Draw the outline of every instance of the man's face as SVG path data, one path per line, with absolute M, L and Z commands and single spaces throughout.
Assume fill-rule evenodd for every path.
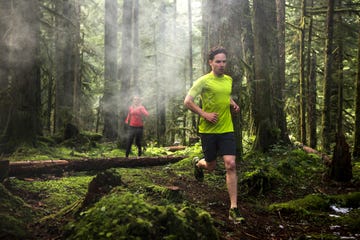
M 220 53 L 216 55 L 215 55 L 213 60 L 209 60 L 209 63 L 212 69 L 212 70 L 216 76 L 220 76 L 224 74 L 226 63 L 226 55 L 224 53 Z

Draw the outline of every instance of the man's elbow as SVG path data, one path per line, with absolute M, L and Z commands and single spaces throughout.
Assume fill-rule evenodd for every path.
M 188 95 L 184 100 L 184 102 L 183 102 L 185 107 L 189 108 L 189 107 L 191 100 Z

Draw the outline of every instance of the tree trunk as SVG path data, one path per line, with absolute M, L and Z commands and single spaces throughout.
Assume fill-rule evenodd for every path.
M 310 56 L 310 61 L 309 75 L 308 80 L 309 78 L 308 90 L 309 94 L 308 95 L 308 121 L 309 129 L 310 147 L 312 148 L 316 148 L 317 144 L 317 122 L 316 101 L 317 95 L 316 72 L 317 64 L 316 57 L 316 53 L 314 50 Z
M 341 132 L 337 134 L 336 139 L 336 144 L 334 148 L 333 157 L 332 162 L 331 160 L 330 175 L 329 173 L 330 178 L 336 181 L 345 182 L 350 181 L 352 177 L 352 170 L 351 157 L 350 148 L 346 141 L 344 134 Z
M 254 109 L 253 105 L 255 101 L 254 99 L 255 95 L 254 84 L 254 43 L 252 26 L 251 19 L 251 14 L 249 2 L 248 0 L 240 0 L 241 5 L 240 8 L 242 19 L 240 22 L 239 26 L 241 34 L 240 38 L 242 46 L 242 54 L 243 58 L 242 60 L 243 64 L 242 64 L 245 77 L 247 81 L 247 93 L 250 97 L 249 106 L 249 110 L 245 108 L 245 104 L 241 106 L 242 117 L 244 122 L 245 118 L 249 119 L 247 124 L 248 128 L 248 135 L 255 135 L 254 130 L 251 126 L 253 126 Z
M 9 46 L 10 46 L 9 42 L 11 41 L 11 37 L 9 33 L 9 29 L 11 28 L 11 21 L 9 21 L 11 14 L 11 1 L 0 1 L 0 37 L 1 41 L 0 42 L 0 75 L 0 139 L 9 119 L 10 104 L 11 100 L 9 97 L 9 86 L 10 68 L 11 64 L 9 60 L 10 52 Z
M 222 1 L 220 4 L 213 0 L 203 1 L 203 16 L 207 16 L 203 19 L 204 35 L 206 40 L 203 44 L 204 60 L 204 64 L 208 65 L 204 68 L 208 73 L 209 69 L 208 58 L 204 56 L 212 46 L 222 45 L 226 48 L 228 53 L 227 58 L 227 74 L 233 78 L 232 93 L 232 97 L 235 102 L 241 106 L 241 93 L 243 74 L 239 66 L 239 59 L 243 59 L 243 44 L 241 44 L 241 38 L 242 30 L 251 31 L 249 27 L 250 23 L 244 15 L 249 14 L 243 8 L 248 6 L 248 1 Z M 234 132 L 236 137 L 237 153 L 238 157 L 242 157 L 242 112 L 242 108 L 240 113 L 233 116 Z M 226 14 L 232 21 L 227 22 L 222 16 Z M 240 42 L 239 44 L 233 44 L 237 42 Z M 249 37 L 245 40 L 249 41 Z M 245 50 L 248 52 L 249 48 Z
M 300 112 L 300 141 L 304 144 L 306 145 L 307 140 L 306 131 L 306 93 L 305 72 L 305 60 L 304 56 L 305 52 L 304 47 L 305 49 L 305 29 L 306 23 L 305 25 L 306 5 L 306 0 L 302 0 L 301 9 L 301 16 L 300 25 L 300 44 L 299 42 L 300 47 L 299 52 L 300 74 L 300 87 L 299 92 L 300 100 L 299 104 Z
M 353 156 L 356 160 L 360 158 L 360 30 L 359 28 L 358 35 L 358 45 L 357 62 L 357 66 L 356 85 L 355 104 L 355 128 L 354 139 Z
M 309 144 L 311 148 L 316 148 L 317 144 L 317 135 L 316 131 L 317 125 L 316 120 L 317 122 L 316 111 L 316 98 L 317 94 L 316 89 L 316 52 L 312 50 L 312 46 L 313 24 L 313 16 L 310 16 L 308 30 L 307 53 L 307 84 L 306 82 L 307 88 L 307 117 L 308 125 L 307 131 L 309 138 Z M 310 7 L 313 7 L 313 0 L 310 1 Z
M 254 50 L 255 62 L 254 99 L 254 122 L 256 130 L 256 138 L 253 147 L 254 150 L 261 151 L 268 151 L 271 147 L 278 142 L 280 136 L 273 118 L 274 114 L 273 96 L 272 90 L 273 78 L 278 76 L 272 76 L 271 71 L 275 65 L 272 65 L 273 57 L 271 49 L 276 40 L 277 33 L 270 30 L 269 25 L 272 26 L 276 25 L 276 19 L 273 19 L 275 10 L 275 0 L 267 1 L 269 0 L 256 0 L 253 5 L 254 11 Z
M 74 105 L 74 89 L 76 77 L 76 74 L 78 66 L 76 65 L 75 56 L 79 54 L 77 40 L 73 38 L 78 35 L 76 27 L 77 12 L 74 0 L 62 2 L 56 0 L 56 10 L 59 14 L 56 18 L 56 26 L 58 30 L 56 38 L 56 84 L 55 117 L 55 132 L 62 132 L 65 126 L 70 123 L 75 124 L 73 115 Z
M 244 17 L 243 17 L 241 9 L 244 5 L 243 1 L 232 1 L 228 2 L 224 2 L 220 10 L 219 14 L 222 15 L 228 14 L 229 19 L 233 20 L 226 23 L 224 22 L 221 27 L 224 36 L 220 36 L 221 40 L 220 44 L 223 44 L 226 48 L 228 52 L 227 61 L 227 71 L 229 75 L 233 78 L 232 91 L 232 99 L 240 106 L 244 104 L 241 104 L 242 86 L 243 73 L 239 67 L 239 59 L 242 59 L 243 48 L 243 44 L 233 44 L 240 41 L 241 32 L 242 28 L 240 27 Z M 242 110 L 240 107 L 240 114 L 233 114 L 232 118 L 234 126 L 234 132 L 236 141 L 237 151 L 237 155 L 239 159 L 243 156 L 242 133 L 243 128 L 242 123 Z
M 139 35 L 139 0 L 134 0 L 133 13 L 133 36 L 134 34 L 133 41 L 133 67 L 133 85 L 135 89 L 139 89 L 140 88 L 139 83 L 139 64 L 136 64 L 140 61 L 139 54 L 140 50 Z
M 352 176 L 352 170 L 350 149 L 343 132 L 343 90 L 344 86 L 343 65 L 343 40 L 340 36 L 336 40 L 337 49 L 334 61 L 336 68 L 335 77 L 337 80 L 338 89 L 337 120 L 337 124 L 336 145 L 334 151 L 331 167 L 330 174 L 330 178 L 337 181 L 347 181 L 351 180 Z M 342 20 L 341 15 L 336 15 L 336 20 L 337 26 L 341 26 Z M 337 36 L 339 36 L 342 30 L 336 27 Z M 341 9 L 341 0 L 338 4 Z
M 118 13 L 118 5 L 116 0 L 105 0 L 105 53 L 104 66 L 105 64 L 104 75 L 105 80 L 104 87 L 104 92 L 102 100 L 102 109 L 104 120 L 103 138 L 111 140 L 116 140 L 118 131 L 118 125 L 121 120 L 118 116 L 118 99 L 116 98 L 118 90 L 117 77 L 117 45 L 118 45 L 117 41 L 118 27 L 117 29 Z M 123 121 L 125 121 L 125 117 L 123 117 Z
M 189 86 L 192 86 L 193 84 L 194 79 L 193 78 L 193 58 L 192 37 L 193 33 L 192 28 L 192 17 L 191 0 L 188 0 L 188 24 L 189 30 L 188 28 L 189 34 Z M 191 124 L 190 128 L 193 129 L 197 129 L 197 127 L 196 114 L 191 114 Z M 186 123 L 185 121 L 184 124 L 184 128 L 185 129 Z M 186 133 L 184 129 L 184 136 L 186 135 Z M 185 115 L 187 111 L 188 112 L 186 108 L 185 110 Z M 195 136 L 191 135 L 190 137 L 191 138 Z M 189 138 L 189 143 L 190 141 L 190 139 Z M 196 133 L 196 131 L 193 132 Z
M 11 22 L 12 27 L 8 32 L 8 39 L 15 48 L 9 50 L 9 55 L 5 56 L 11 67 L 9 72 L 8 79 L 11 79 L 11 85 L 9 89 L 9 93 L 12 100 L 9 107 L 10 111 L 9 118 L 4 130 L 4 134 L 1 140 L 0 153 L 12 151 L 20 144 L 29 144 L 33 146 L 36 144 L 36 139 L 37 135 L 41 134 L 40 107 L 39 45 L 40 28 L 39 15 L 39 6 L 38 1 L 34 0 L 28 1 L 13 1 L 12 10 L 12 17 L 7 20 Z M 22 16 L 21 20 L 17 16 Z
M 120 103 L 119 110 L 119 117 L 117 120 L 119 124 L 118 136 L 119 144 L 120 148 L 125 148 L 126 146 L 127 133 L 125 123 L 126 115 L 127 117 L 128 107 L 131 102 L 132 89 L 131 88 L 131 82 L 133 78 L 132 74 L 133 64 L 133 53 L 132 49 L 133 37 L 133 17 L 132 13 L 133 7 L 133 1 L 129 0 L 123 0 L 122 17 L 122 28 L 121 51 L 121 64 L 119 69 L 118 74 L 120 81 L 120 95 L 116 94 L 120 98 L 116 100 Z
M 289 134 L 287 130 L 286 115 L 284 110 L 285 108 L 285 101 L 283 92 L 285 91 L 285 49 L 285 0 L 276 0 L 277 18 L 277 30 L 278 32 L 277 36 L 278 42 L 278 66 L 279 76 L 277 82 L 276 80 L 278 86 L 276 91 L 274 92 L 277 102 L 275 105 L 277 114 L 276 115 L 277 120 L 276 120 L 278 128 L 280 129 L 280 138 L 284 144 L 290 144 Z
M 72 14 L 71 14 L 73 22 L 73 33 L 71 38 L 72 40 L 72 46 L 73 52 L 72 50 L 73 67 L 72 65 L 73 71 L 73 93 L 72 106 L 73 124 L 79 128 L 81 128 L 80 124 L 81 120 L 80 121 L 81 116 L 80 111 L 81 113 L 80 102 L 81 96 L 82 90 L 81 92 L 82 79 L 80 57 L 81 56 L 80 49 L 81 40 L 80 31 L 81 31 L 80 26 L 81 7 L 80 0 L 75 0 L 74 3 Z
M 334 0 L 328 0 L 327 18 L 326 27 L 326 31 L 327 37 L 326 35 L 325 58 L 324 81 L 324 104 L 322 116 L 322 127 L 323 125 L 322 134 L 322 142 L 323 148 L 325 152 L 330 152 L 330 145 L 333 140 L 331 136 L 332 129 L 331 128 L 331 91 L 333 83 L 332 74 L 331 76 L 332 71 L 333 57 L 333 35 L 334 21 L 333 17 L 334 13 Z

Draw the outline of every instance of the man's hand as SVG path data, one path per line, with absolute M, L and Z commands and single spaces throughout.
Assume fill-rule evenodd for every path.
M 236 104 L 232 104 L 231 107 L 232 112 L 237 113 L 240 111 L 240 107 Z
M 231 111 L 234 113 L 238 113 L 240 110 L 240 108 L 232 98 L 230 98 L 230 103 Z
M 211 113 L 204 112 L 203 117 L 205 119 L 210 122 L 214 124 L 218 121 L 218 114 L 213 112 Z

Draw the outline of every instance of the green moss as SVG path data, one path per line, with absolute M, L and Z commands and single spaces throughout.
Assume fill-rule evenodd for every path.
M 338 195 L 333 196 L 332 198 L 334 202 L 340 206 L 352 208 L 359 208 L 360 206 L 360 192 L 353 192 L 353 193 Z
M 58 209 L 62 208 L 76 201 L 85 196 L 87 190 L 87 186 L 90 181 L 93 177 L 91 176 L 73 176 L 71 177 L 52 180 L 42 181 L 36 181 L 30 182 L 17 179 L 9 179 L 8 185 L 10 186 L 12 190 L 18 190 L 25 191 L 34 196 L 38 195 L 38 197 L 42 199 L 42 203 L 46 206 L 47 210 L 54 211 Z
M 142 195 L 135 195 L 127 192 L 117 191 L 103 198 L 91 208 L 81 214 L 81 216 L 78 220 L 67 225 L 68 233 L 65 239 L 191 239 L 218 239 L 218 235 L 212 223 L 210 215 L 204 212 L 187 207 L 179 210 L 171 206 L 153 206 L 144 201 Z
M 1 214 L 0 212 L 0 239 L 12 239 L 16 240 L 17 239 L 25 239 L 30 236 L 26 226 L 26 222 L 23 221 L 23 219 L 16 218 L 12 216 L 10 216 L 6 214 Z
M 360 215 L 359 204 L 360 192 L 355 192 L 353 193 L 338 195 L 328 195 L 314 194 L 308 195 L 303 198 L 294 200 L 288 202 L 282 203 L 271 204 L 268 209 L 271 211 L 276 212 L 278 211 L 284 214 L 290 215 L 301 216 L 312 216 L 315 220 L 321 213 L 323 218 L 325 217 L 330 221 L 330 205 L 334 204 L 335 205 L 354 209 L 348 214 L 341 215 L 339 219 L 335 219 L 337 223 L 346 226 L 352 230 L 359 229 L 360 225 Z M 327 212 L 329 212 L 329 214 L 323 214 Z
M 13 195 L 0 183 L 0 239 L 24 239 L 28 235 L 28 231 L 26 225 L 28 223 L 32 221 L 34 214 L 29 206 L 20 198 Z
M 326 196 L 322 195 L 311 194 L 301 199 L 298 199 L 283 203 L 270 204 L 269 209 L 271 211 L 279 211 L 285 213 L 294 213 L 302 215 L 309 215 L 311 210 L 321 211 L 322 210 L 327 210 L 329 207 L 329 200 Z
M 340 221 L 341 224 L 345 226 L 351 231 L 358 231 L 360 228 L 360 209 L 355 209 L 351 211 L 347 214 L 341 217 L 339 221 Z

